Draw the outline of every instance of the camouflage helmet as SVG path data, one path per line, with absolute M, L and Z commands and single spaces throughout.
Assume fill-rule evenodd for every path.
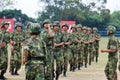
M 65 23 L 62 25 L 62 29 L 64 27 L 70 28 L 69 27 L 67 23 Z
M 114 34 L 116 32 L 116 28 L 113 26 L 109 25 L 107 28 L 107 31 L 110 33 Z
M 82 25 L 81 24 L 77 24 L 76 27 L 78 28 L 82 28 Z
M 87 26 L 85 26 L 81 29 L 85 30 L 88 30 Z
M 21 27 L 22 29 L 22 24 L 19 22 L 18 21 L 15 25 L 15 30 L 17 27 Z
M 97 31 L 99 30 L 95 27 L 94 26 L 93 31 Z
M 76 28 L 76 25 L 72 25 L 71 28 L 72 30 L 72 28 Z
M 34 23 L 30 30 L 30 34 L 31 33 L 39 34 L 40 32 L 40 25 L 38 23 Z
M 50 24 L 51 23 L 49 19 L 45 19 L 43 22 L 43 27 L 44 25 L 44 24 L 49 23 Z
M 92 30 L 89 26 L 88 29 L 89 31 L 93 31 Z
M 55 21 L 53 24 L 53 28 L 55 26 L 59 26 L 60 28 L 60 22 L 59 21 Z
M 3 26 L 7 24 L 8 26 L 9 24 L 9 22 L 7 21 L 2 21 L 1 26 L 1 27 L 5 27 Z

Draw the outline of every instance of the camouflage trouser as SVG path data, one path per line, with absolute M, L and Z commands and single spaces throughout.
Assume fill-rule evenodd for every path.
M 88 50 L 89 62 L 89 66 L 91 63 L 93 54 L 93 50 L 91 49 Z
M 105 74 L 108 80 L 117 80 L 117 71 L 116 73 L 118 59 L 114 57 L 109 57 L 109 59 L 105 68 Z
M 8 54 L 7 47 L 3 47 L 2 49 L 1 47 L 0 54 L 0 69 L 2 74 L 4 74 L 6 72 L 8 65 Z
M 84 48 L 84 52 L 83 56 L 84 54 L 84 58 L 85 66 L 86 66 L 88 62 L 88 46 L 85 46 Z
M 53 80 L 54 76 L 53 74 L 54 72 L 54 60 L 53 56 L 54 58 L 53 53 L 53 49 L 52 48 L 48 48 L 47 50 L 46 57 L 46 65 L 45 76 L 45 80 Z
M 78 59 L 78 55 L 77 50 L 76 51 L 75 49 L 71 51 L 72 55 L 70 61 L 69 60 L 70 66 L 71 67 L 76 68 L 77 66 L 78 61 L 77 63 Z
M 43 63 L 40 62 L 40 60 L 29 60 L 31 61 L 27 61 L 25 65 L 25 70 L 26 74 L 25 72 L 26 76 L 26 80 L 45 80 L 44 76 L 45 78 L 44 71 L 44 67 Z
M 13 51 L 13 55 L 11 55 L 10 66 L 11 69 L 14 69 L 19 70 L 21 67 L 21 61 L 22 63 L 21 54 L 21 47 L 20 50 L 15 50 Z
M 55 58 L 56 62 L 56 75 L 60 75 L 62 70 L 63 60 L 63 54 L 61 50 L 56 50 L 58 51 L 54 51 Z
M 94 55 L 94 57 L 96 58 L 96 62 L 98 60 L 99 52 L 99 48 L 95 48 Z
M 79 65 L 83 63 L 83 51 L 84 50 L 80 49 L 76 52 L 78 52 L 78 65 Z
M 71 50 L 69 49 L 64 49 L 63 52 L 63 56 L 64 60 L 63 67 L 64 72 L 66 72 L 68 68 L 68 64 L 71 57 Z

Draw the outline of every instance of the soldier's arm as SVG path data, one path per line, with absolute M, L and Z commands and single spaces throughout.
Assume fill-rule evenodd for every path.
M 102 53 L 106 52 L 112 54 L 110 53 L 115 53 L 117 51 L 115 50 L 107 49 L 109 50 L 101 50 Z
M 53 37 L 54 36 L 54 32 L 52 31 L 50 26 L 52 25 L 49 25 L 48 29 L 49 37 Z

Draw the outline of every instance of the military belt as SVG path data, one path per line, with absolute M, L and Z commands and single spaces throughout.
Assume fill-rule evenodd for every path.
M 45 57 L 31 57 L 27 59 L 30 60 L 37 60 L 44 61 L 45 59 Z

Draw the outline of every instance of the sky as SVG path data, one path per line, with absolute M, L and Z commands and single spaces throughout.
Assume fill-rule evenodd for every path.
M 12 7 L 14 8 L 23 10 L 22 11 L 22 13 L 24 13 L 28 15 L 30 17 L 37 18 L 37 13 L 36 15 L 37 11 L 41 10 L 41 12 L 44 8 L 44 4 L 43 3 L 39 4 L 38 1 L 39 0 L 16 0 L 16 2 L 14 6 Z M 115 11 L 120 10 L 120 5 L 119 4 L 120 0 L 107 0 L 107 2 L 106 7 L 111 10 L 111 12 Z M 88 0 L 86 0 L 86 1 L 87 1 Z

